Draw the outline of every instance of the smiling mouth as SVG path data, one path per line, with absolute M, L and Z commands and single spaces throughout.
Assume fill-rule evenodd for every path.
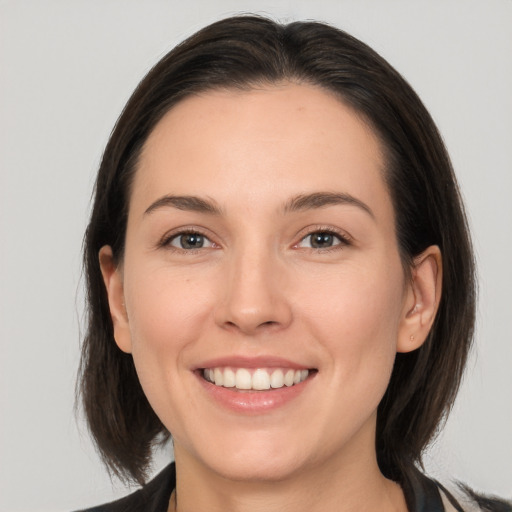
M 201 374 L 204 379 L 212 384 L 219 387 L 230 388 L 247 391 L 250 390 L 260 391 L 278 389 L 285 387 L 292 387 L 305 381 L 316 370 L 281 368 L 260 368 L 254 369 L 244 368 L 217 367 L 202 369 Z

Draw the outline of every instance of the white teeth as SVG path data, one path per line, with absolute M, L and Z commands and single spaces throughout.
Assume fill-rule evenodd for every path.
M 278 369 L 273 372 L 270 378 L 270 386 L 273 388 L 280 388 L 284 386 L 284 375 L 282 370 Z
M 236 381 L 235 386 L 237 389 L 248 390 L 252 389 L 252 379 L 251 375 L 249 371 L 245 369 L 238 369 L 236 372 Z
M 234 369 L 217 367 L 213 368 L 204 369 L 203 374 L 204 378 L 215 385 L 230 388 L 234 387 L 241 390 L 259 390 L 278 389 L 285 386 L 289 387 L 302 382 L 306 380 L 309 374 L 307 369 L 298 370 L 288 369 L 259 369 L 251 370 L 243 368 Z
M 231 388 L 236 386 L 236 378 L 235 374 L 231 369 L 227 368 L 224 372 L 223 381 L 223 386 Z
M 214 373 L 214 380 L 216 385 L 218 386 L 222 386 L 223 384 L 223 379 L 224 375 L 222 370 L 219 368 L 215 368 Z
M 257 369 L 254 373 L 252 377 L 252 388 L 256 390 L 265 390 L 270 389 L 270 377 L 267 371 L 261 369 Z
M 288 387 L 292 386 L 294 383 L 294 374 L 295 374 L 294 370 L 288 370 L 285 375 L 284 378 L 284 384 Z

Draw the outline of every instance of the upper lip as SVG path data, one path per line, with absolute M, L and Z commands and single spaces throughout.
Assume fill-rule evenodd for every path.
M 226 356 L 207 360 L 197 365 L 194 369 L 200 369 L 221 367 L 250 368 L 254 369 L 259 368 L 288 368 L 298 370 L 307 369 L 311 369 L 310 366 L 283 358 L 274 356 L 259 356 L 255 357 L 239 356 Z

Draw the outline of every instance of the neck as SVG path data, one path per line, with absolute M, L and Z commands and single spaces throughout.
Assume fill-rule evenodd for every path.
M 296 471 L 284 478 L 277 480 L 235 480 L 221 475 L 207 467 L 200 461 L 175 445 L 177 476 L 175 500 L 171 500 L 170 510 L 181 512 L 193 512 L 199 510 L 208 510 L 208 512 L 278 512 L 359 512 L 379 510 L 381 512 L 406 512 L 407 508 L 402 491 L 398 485 L 383 476 L 378 467 L 374 450 L 368 450 L 366 454 L 358 451 L 355 457 L 334 457 L 330 460 Z

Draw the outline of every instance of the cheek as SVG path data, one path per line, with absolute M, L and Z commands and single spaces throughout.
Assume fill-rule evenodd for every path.
M 183 369 L 188 347 L 201 338 L 209 315 L 209 293 L 202 284 L 203 280 L 184 277 L 168 270 L 159 268 L 131 274 L 125 289 L 127 300 L 133 357 L 141 383 L 147 394 L 152 395 L 152 389 L 178 377 Z
M 320 293 L 303 292 L 303 306 L 307 312 L 308 326 L 314 337 L 322 343 L 331 360 L 331 364 L 346 378 L 364 377 L 370 381 L 374 378 L 379 380 L 388 378 L 394 362 L 403 298 L 403 279 L 401 269 L 388 266 L 386 271 L 380 272 L 377 265 L 369 272 L 355 267 L 324 280 L 326 284 Z
M 206 308 L 208 295 L 200 279 L 183 276 L 164 268 L 151 270 L 132 274 L 132 279 L 125 288 L 130 309 L 130 325 L 134 345 L 141 344 L 152 345 L 155 349 L 162 350 L 169 347 L 186 343 L 188 338 L 193 338 L 195 330 L 200 330 L 201 324 L 197 318 L 207 314 Z
M 189 355 L 198 340 L 204 338 L 205 328 L 209 321 L 211 297 L 210 287 L 205 286 L 206 281 L 198 276 L 190 278 L 178 272 L 172 272 L 167 268 L 146 266 L 134 269 L 132 273 L 126 272 L 125 290 L 132 344 L 132 354 L 138 377 L 145 394 L 153 409 L 167 428 L 175 434 L 188 430 L 183 424 L 190 416 L 190 405 L 193 399 L 188 394 L 187 384 L 192 374 L 188 369 Z

